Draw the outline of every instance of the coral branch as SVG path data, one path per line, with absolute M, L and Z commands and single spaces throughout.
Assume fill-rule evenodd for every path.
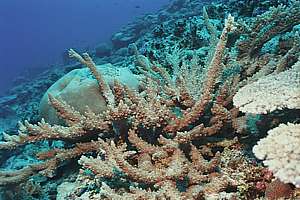
M 220 37 L 219 41 L 217 45 L 212 59 L 209 65 L 208 71 L 206 77 L 207 77 L 203 87 L 203 94 L 200 100 L 193 106 L 189 112 L 184 115 L 184 117 L 177 119 L 173 122 L 164 128 L 164 131 L 173 133 L 181 130 L 185 128 L 190 124 L 194 122 L 202 116 L 206 107 L 211 100 L 211 95 L 213 92 L 216 83 L 216 79 L 218 78 L 220 73 L 222 69 L 222 58 L 225 50 L 225 46 L 227 42 L 228 33 L 235 29 L 234 23 L 234 19 L 230 14 L 225 21 L 225 26 Z
M 83 54 L 83 56 L 80 56 L 77 52 L 72 49 L 70 49 L 69 52 L 69 56 L 73 58 L 75 58 L 80 62 L 88 67 L 96 79 L 98 83 L 100 92 L 104 97 L 108 105 L 114 105 L 114 96 L 109 86 L 105 81 L 103 77 L 99 71 L 98 73 L 98 71 L 95 64 L 90 56 L 86 53 Z

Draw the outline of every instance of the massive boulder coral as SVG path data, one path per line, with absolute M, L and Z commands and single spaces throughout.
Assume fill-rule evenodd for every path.
M 107 110 L 106 102 L 103 96 L 99 93 L 99 89 L 96 81 L 90 74 L 88 69 L 85 68 L 81 69 L 75 69 L 70 72 L 61 78 L 50 87 L 44 95 L 41 101 L 40 106 L 40 117 L 45 119 L 45 121 L 51 124 L 56 124 L 61 123 L 57 115 L 55 109 L 51 105 L 48 99 L 49 94 L 56 98 L 59 98 L 68 104 L 81 113 L 85 112 L 87 107 L 92 111 L 97 114 L 99 114 Z M 97 71 L 102 74 L 105 81 L 111 86 L 113 86 L 115 80 L 128 87 L 134 90 L 139 90 L 139 77 L 135 75 L 127 68 L 118 68 L 110 64 L 105 64 L 103 65 L 96 66 Z

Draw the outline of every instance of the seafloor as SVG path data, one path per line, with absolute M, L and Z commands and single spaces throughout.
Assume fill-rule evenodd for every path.
M 9 90 L 6 96 L 0 97 L 0 132 L 5 131 L 0 137 L 0 200 L 47 199 L 68 200 L 103 199 L 122 200 L 137 199 L 141 200 L 244 199 L 300 199 L 300 114 L 300 2 L 296 0 L 245 1 L 235 0 L 222 1 L 176 0 L 156 14 L 146 15 L 129 24 L 113 35 L 109 44 L 100 44 L 91 52 L 83 53 L 70 49 L 64 60 L 66 65 L 53 67 L 34 77 L 27 75 L 16 77 L 14 88 Z

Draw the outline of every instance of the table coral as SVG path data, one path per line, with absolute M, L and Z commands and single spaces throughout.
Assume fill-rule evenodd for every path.
M 299 109 L 300 107 L 300 62 L 297 62 L 292 69 L 287 70 L 278 74 L 271 74 L 245 86 L 240 89 L 233 99 L 234 105 L 239 108 L 240 111 L 245 112 L 259 114 L 265 114 L 274 110 L 287 108 L 292 109 Z

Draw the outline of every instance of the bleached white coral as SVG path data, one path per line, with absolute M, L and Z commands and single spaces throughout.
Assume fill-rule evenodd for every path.
M 293 183 L 295 186 L 300 188 L 300 128 L 300 124 L 295 124 L 290 123 L 286 124 L 281 124 L 277 127 L 268 131 L 268 136 L 260 140 L 257 145 L 254 146 L 253 151 L 256 157 L 260 159 L 264 159 L 263 163 L 273 172 L 275 177 L 279 178 L 282 182 L 289 183 Z
M 289 108 L 290 109 L 300 109 L 300 61 L 294 65 L 292 69 L 282 72 L 278 74 L 272 74 L 263 78 L 262 78 L 255 82 L 247 85 L 240 89 L 234 97 L 233 100 L 235 106 L 239 108 L 240 111 L 249 113 L 262 114 L 266 114 L 267 112 L 271 112 L 277 109 Z

